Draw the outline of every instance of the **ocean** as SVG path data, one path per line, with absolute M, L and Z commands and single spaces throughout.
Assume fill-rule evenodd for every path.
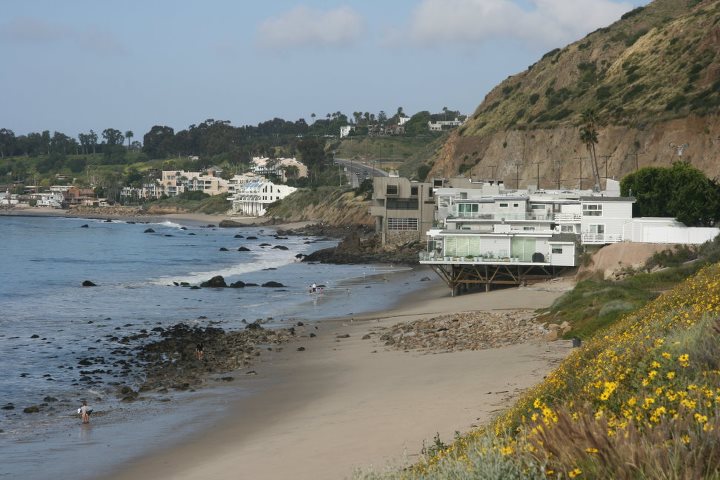
M 333 239 L 295 236 L 277 238 L 275 230 L 265 227 L 220 228 L 191 222 L 139 223 L 55 217 L 0 216 L 0 440 L 0 478 L 96 478 L 97 474 L 144 451 L 155 442 L 188 434 L 197 427 L 197 412 L 182 402 L 195 395 L 219 412 L 229 396 L 251 395 L 230 386 L 204 393 L 185 392 L 173 394 L 172 401 L 121 404 L 114 393 L 117 384 L 125 381 L 117 364 L 113 364 L 113 351 L 121 346 L 117 339 L 150 332 L 147 338 L 137 338 L 131 348 L 155 339 L 151 329 L 181 323 L 241 330 L 248 322 L 262 320 L 269 329 L 299 321 L 314 322 L 389 308 L 401 295 L 419 287 L 418 273 L 394 266 L 309 264 L 298 261 L 297 256 L 337 244 Z M 195 289 L 179 286 L 182 282 L 195 285 L 221 274 L 228 284 L 238 280 L 260 284 L 271 281 L 282 283 L 282 288 Z M 93 430 L 81 429 L 75 411 L 85 397 L 103 413 L 93 419 Z M 325 286 L 322 295 L 312 295 L 307 291 L 312 283 Z M 39 406 L 38 413 L 24 413 L 25 407 Z M 78 363 L 92 357 L 93 367 Z M 76 469 L 76 461 L 94 468 Z M 135 435 L 127 435 L 128 425 L 132 425 Z M 87 279 L 97 286 L 82 287 Z

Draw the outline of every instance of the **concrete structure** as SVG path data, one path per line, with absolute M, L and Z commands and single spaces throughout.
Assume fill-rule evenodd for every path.
M 237 186 L 236 193 L 228 198 L 232 203 L 231 213 L 249 216 L 262 216 L 266 213 L 266 209 L 269 204 L 282 199 L 294 192 L 296 188 L 285 185 L 277 185 L 268 180 L 262 179 L 258 179 Z
M 415 240 L 424 240 L 427 232 L 432 226 L 434 218 L 435 203 L 433 190 L 430 183 L 412 182 L 406 178 L 394 177 L 373 177 L 373 194 L 370 214 L 375 217 L 376 227 L 376 232 L 381 234 L 382 243 L 400 244 Z

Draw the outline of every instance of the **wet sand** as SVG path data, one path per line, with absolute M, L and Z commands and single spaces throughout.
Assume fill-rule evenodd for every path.
M 492 418 L 525 389 L 539 382 L 570 350 L 568 342 L 534 342 L 494 349 L 431 354 L 390 350 L 374 335 L 369 339 L 361 338 L 377 327 L 448 313 L 476 310 L 497 310 L 546 307 L 571 284 L 562 282 L 549 282 L 529 287 L 451 297 L 447 288 L 436 286 L 411 295 L 398 308 L 378 314 L 321 322 L 318 337 L 301 339 L 265 365 L 262 377 L 274 379 L 254 395 L 234 402 L 221 420 L 195 436 L 167 449 L 150 452 L 145 457 L 129 462 L 111 478 L 118 480 L 144 478 L 175 479 L 278 479 L 334 479 L 350 477 L 356 468 L 399 466 L 416 461 L 424 441 L 429 442 L 437 432 L 444 441 L 450 440 L 455 431 L 465 431 Z

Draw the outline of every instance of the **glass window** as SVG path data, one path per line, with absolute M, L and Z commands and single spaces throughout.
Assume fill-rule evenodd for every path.
M 555 254 L 562 254 L 563 252 L 563 251 L 562 247 L 553 247 L 552 249 L 552 253 Z
M 389 195 L 397 195 L 398 193 L 398 186 L 396 185 L 387 185 L 386 188 L 386 194 Z
M 416 186 L 411 186 L 411 196 L 417 196 L 418 194 L 418 187 Z
M 508 207 L 508 203 L 501 203 L 500 202 L 499 207 Z
M 419 223 L 417 218 L 388 218 L 388 230 L 403 231 L 418 231 L 418 223 Z
M 602 204 L 583 204 L 583 215 L 586 216 L 602 216 Z

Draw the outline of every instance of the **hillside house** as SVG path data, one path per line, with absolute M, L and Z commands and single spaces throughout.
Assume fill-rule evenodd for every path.
M 248 216 L 263 216 L 266 212 L 267 206 L 274 202 L 284 198 L 298 189 L 285 185 L 278 185 L 270 181 L 260 177 L 259 179 L 247 182 L 237 186 L 235 193 L 228 198 L 232 203 L 231 214 L 238 214 Z

